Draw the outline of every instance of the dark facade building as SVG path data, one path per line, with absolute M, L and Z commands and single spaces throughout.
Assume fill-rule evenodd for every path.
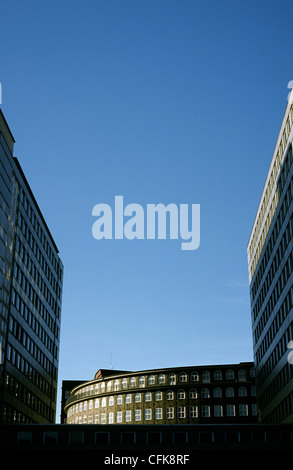
M 14 140 L 3 114 L 0 109 L 0 261 L 1 265 L 0 280 L 0 423 L 54 423 L 56 411 L 57 380 L 59 349 L 63 266 L 58 254 L 58 250 L 17 158 L 13 156 Z
M 130 372 L 103 370 L 98 371 L 94 380 L 80 384 L 72 390 L 70 396 L 64 405 L 64 409 L 67 416 L 66 424 L 169 424 L 194 424 L 257 423 L 255 395 L 254 363 L 246 363 L 212 366 L 186 367 Z
M 293 423 L 293 366 L 288 359 L 289 348 L 293 337 L 293 276 L 292 272 L 293 254 L 293 171 L 292 158 L 293 122 L 292 92 L 285 112 L 255 219 L 247 248 L 249 273 L 254 360 L 256 375 L 257 400 L 260 422 L 265 423 Z
M 39 465 L 39 459 L 46 459 L 46 464 L 51 463 L 56 466 L 56 460 L 66 456 L 66 465 L 76 466 L 77 458 L 82 457 L 83 465 L 87 462 L 94 463 L 97 468 L 106 468 L 111 465 L 121 465 L 127 468 L 154 468 L 159 464 L 173 468 L 177 465 L 194 469 L 200 463 L 220 465 L 223 461 L 228 469 L 240 464 L 255 465 L 257 460 L 261 459 L 262 464 L 272 464 L 271 458 L 290 458 L 293 450 L 293 425 L 235 424 L 212 424 L 208 425 L 190 424 L 177 426 L 156 424 L 146 425 L 81 425 L 52 425 L 0 425 L 0 440 L 7 453 L 13 457 L 13 462 L 19 461 L 23 465 L 23 458 Z

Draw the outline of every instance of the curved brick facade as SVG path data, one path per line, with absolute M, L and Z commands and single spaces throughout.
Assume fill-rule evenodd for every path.
M 255 386 L 253 363 L 241 363 L 232 365 L 189 367 L 161 369 L 134 372 L 100 371 L 96 374 L 94 380 L 83 383 L 73 389 L 70 396 L 65 405 L 65 409 L 68 424 L 163 424 L 216 423 L 256 423 Z

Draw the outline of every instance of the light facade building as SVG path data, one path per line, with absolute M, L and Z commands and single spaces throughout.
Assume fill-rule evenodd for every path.
M 260 201 L 247 247 L 250 293 L 254 360 L 255 365 L 258 413 L 261 423 L 293 423 L 293 366 L 288 360 L 288 346 L 293 338 L 293 311 L 292 307 L 293 293 L 293 276 L 292 272 L 293 254 L 293 243 L 292 239 L 293 229 L 293 173 L 292 156 L 293 122 L 292 91 L 286 108 Z
M 56 245 L 18 160 L 14 155 L 14 139 L 3 114 L 0 109 L 0 261 L 1 265 L 0 280 L 0 423 L 55 423 L 56 413 L 57 377 L 58 372 L 63 268 Z
M 255 393 L 254 363 L 245 363 L 216 366 L 184 367 L 132 372 L 101 370 L 96 373 L 94 380 L 80 384 L 72 390 L 70 396 L 63 405 L 67 424 L 194 424 L 253 423 L 257 422 Z

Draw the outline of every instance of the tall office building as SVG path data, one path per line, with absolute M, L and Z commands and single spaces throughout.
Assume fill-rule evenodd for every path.
M 293 338 L 293 311 L 292 306 L 293 294 L 292 253 L 293 243 L 292 239 L 293 227 L 292 201 L 293 191 L 293 173 L 292 158 L 293 122 L 292 91 L 285 112 L 255 219 L 247 248 L 248 258 L 254 357 L 256 378 L 257 401 L 260 419 L 264 423 L 293 423 L 293 364 L 289 364 L 288 355 L 289 351 L 288 344 Z
M 60 324 L 63 266 L 58 254 L 58 250 L 19 163 L 13 155 L 14 139 L 3 114 L 0 109 L 0 288 L 0 422 L 9 423 L 54 423 L 56 416 L 57 379 L 60 333 Z

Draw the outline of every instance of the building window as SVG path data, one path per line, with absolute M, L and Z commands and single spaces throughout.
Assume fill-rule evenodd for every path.
M 235 415 L 235 405 L 227 405 L 226 408 L 226 412 L 227 416 L 232 417 L 236 416 Z
M 152 416 L 152 410 L 150 409 L 145 409 L 144 416 L 145 414 L 145 420 L 151 420 Z
M 127 394 L 126 396 L 125 403 L 129 403 L 127 404 L 131 403 L 131 394 Z
M 197 418 L 198 414 L 198 411 L 197 406 L 189 406 L 189 417 L 192 418 Z
M 202 380 L 205 384 L 206 383 L 210 382 L 210 375 L 209 371 L 204 371 L 202 375 Z
M 147 401 L 151 401 L 152 400 L 152 396 L 151 392 L 146 392 L 145 395 L 145 399 L 146 403 Z
M 102 407 L 106 407 L 107 406 L 106 399 L 104 396 L 102 399 L 101 405 Z
M 210 396 L 209 389 L 207 388 L 203 388 L 201 391 L 201 397 L 204 398 L 209 398 Z
M 226 380 L 234 380 L 234 371 L 232 370 L 227 370 L 226 373 Z
M 171 373 L 173 374 L 169 374 L 169 384 L 171 385 L 175 385 L 176 383 L 176 378 L 175 374 Z
M 141 402 L 141 393 L 136 393 L 135 396 L 135 403 Z
M 177 394 L 177 398 L 183 400 L 181 399 L 185 399 L 185 391 L 181 389 L 182 390 L 178 390 Z
M 158 377 L 158 383 L 160 384 L 164 384 L 165 382 L 165 376 L 164 374 L 160 374 Z
M 145 387 L 145 378 L 146 377 L 143 376 L 139 377 L 139 387 Z
M 108 402 L 109 406 L 113 406 L 114 404 L 114 396 L 110 396 L 109 399 L 109 404 Z
M 157 401 L 161 401 L 162 399 L 162 393 L 161 391 L 157 391 L 155 394 L 155 400 Z
M 174 417 L 174 407 L 166 407 L 166 418 L 169 419 L 173 419 Z
M 228 387 L 226 390 L 226 397 L 234 397 L 234 388 L 232 387 Z
M 121 423 L 122 421 L 122 411 L 118 411 L 116 414 L 116 421 L 117 423 Z
M 216 370 L 215 372 L 214 370 L 214 380 L 222 380 L 222 372 L 220 370 Z
M 183 373 L 180 373 L 179 379 L 181 383 L 183 383 L 187 382 L 187 374 L 185 372 L 181 372 Z
M 93 400 L 90 400 L 89 403 L 89 409 L 92 409 L 93 407 Z
M 210 406 L 202 406 L 201 409 L 201 413 L 202 417 L 206 418 L 209 417 L 210 417 Z
M 96 399 L 95 400 L 95 408 L 99 408 L 99 398 L 98 398 Z
M 239 415 L 242 416 L 248 416 L 248 405 L 246 404 L 240 404 L 239 407 Z
M 122 381 L 122 389 L 126 389 L 127 387 L 127 380 L 125 377 Z
M 169 400 L 173 400 L 174 398 L 174 392 L 170 390 L 168 390 L 166 394 L 166 399 Z
M 216 387 L 213 392 L 213 397 L 218 398 L 222 397 L 222 392 L 221 388 L 217 387 Z
M 198 373 L 194 371 L 194 372 L 191 373 L 191 382 L 198 382 L 199 380 L 199 375 Z
M 154 385 L 155 383 L 155 377 L 154 375 L 150 375 L 148 378 L 148 385 Z
M 182 419 L 186 417 L 186 408 L 184 407 L 179 406 L 178 408 L 177 406 L 177 417 L 180 419 Z
M 136 385 L 136 378 L 134 377 L 133 376 L 130 380 L 130 387 L 134 388 Z
M 109 424 L 113 424 L 114 422 L 114 413 L 113 412 L 109 412 L 109 421 L 108 419 Z
M 112 387 L 112 381 L 108 381 L 107 386 L 107 390 L 108 392 L 111 391 Z
M 136 410 L 135 411 L 135 421 L 140 421 L 141 419 L 141 411 L 142 410 L 138 409 Z
M 189 398 L 194 399 L 198 398 L 197 397 L 197 390 L 195 389 L 191 389 L 189 392 Z
M 118 391 L 120 387 L 120 384 L 118 378 L 116 381 L 115 379 L 114 386 L 114 391 Z
M 162 419 L 162 408 L 156 408 L 155 411 L 155 419 L 158 420 Z
M 240 369 L 238 372 L 238 379 L 241 381 L 245 381 L 246 379 L 246 371 L 244 369 Z
M 125 413 L 125 422 L 130 422 L 131 420 L 131 410 L 127 410 Z
M 214 416 L 217 417 L 222 417 L 223 415 L 223 407 L 220 405 L 215 405 L 214 408 Z
M 243 397 L 247 396 L 247 391 L 246 387 L 239 387 L 238 391 L 238 395 L 239 397 Z
M 118 404 L 116 405 L 122 404 L 122 395 L 118 395 L 117 398 L 116 403 Z
M 101 416 L 101 424 L 106 424 L 106 413 L 102 413 Z

